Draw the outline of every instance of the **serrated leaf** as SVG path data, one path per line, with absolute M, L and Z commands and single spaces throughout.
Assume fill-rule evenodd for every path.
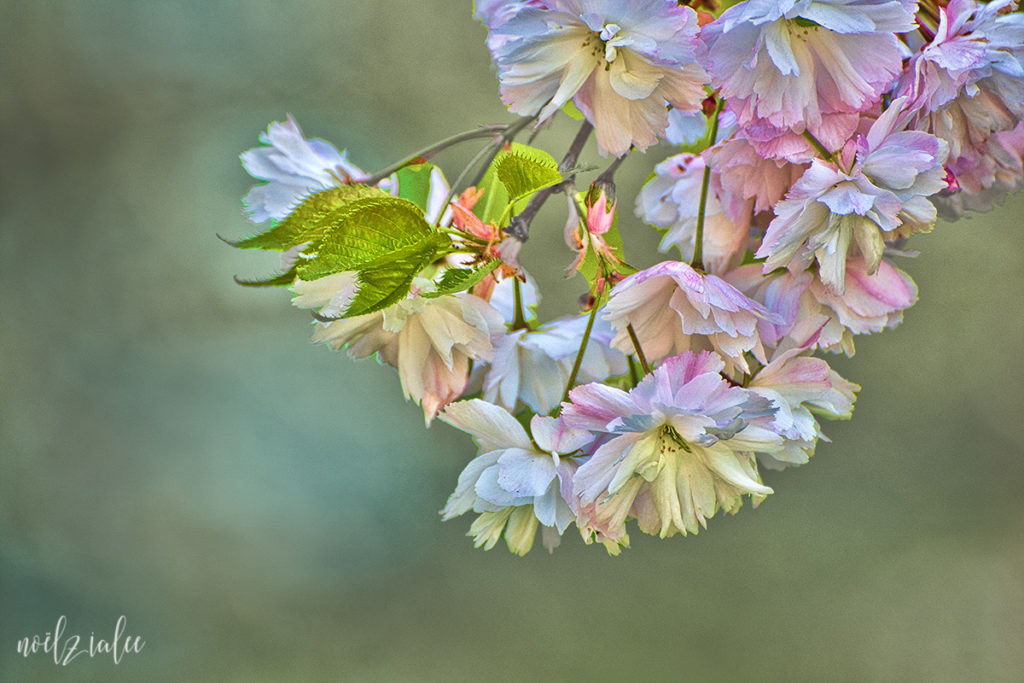
M 550 154 L 541 150 L 518 144 L 511 150 L 502 152 L 495 160 L 495 167 L 498 178 L 504 186 L 512 201 L 526 197 L 542 189 L 556 184 L 562 181 L 562 176 L 558 169 L 558 164 Z
M 297 271 L 295 265 L 292 268 L 285 272 L 262 279 L 243 279 L 236 276 L 233 278 L 237 284 L 247 287 L 266 287 L 287 286 L 292 284 L 297 276 Z
M 359 287 L 355 296 L 350 303 L 343 317 L 348 318 L 366 314 L 381 310 L 396 303 L 404 298 L 410 291 L 412 282 L 419 269 L 380 268 L 361 271 L 357 277 Z
M 436 291 L 422 294 L 423 298 L 434 298 L 449 294 L 453 294 L 467 290 L 477 284 L 498 267 L 501 263 L 500 259 L 495 259 L 478 268 L 451 268 L 445 271 L 441 279 L 438 283 Z
M 497 171 L 498 164 L 502 159 L 500 153 L 491 163 L 477 187 L 483 190 L 484 194 L 474 207 L 473 212 L 484 224 L 498 225 L 504 217 L 517 214 L 523 210 L 528 202 L 528 198 L 519 199 L 508 212 L 510 201 L 508 191 L 498 176 Z M 507 151 L 514 152 L 531 149 L 519 143 L 510 143 L 507 147 Z
M 360 270 L 375 262 L 386 263 L 386 257 L 404 248 L 438 235 L 425 220 L 423 212 L 410 201 L 385 195 L 384 197 L 363 199 L 346 205 L 325 218 L 325 234 L 317 246 L 315 257 L 299 267 L 300 276 L 307 281 L 338 272 Z
M 407 295 L 410 290 L 413 279 L 451 245 L 450 239 L 443 234 L 433 233 L 421 241 L 405 246 L 362 265 L 357 274 L 358 291 L 341 317 L 346 318 L 373 312 L 387 307 L 399 301 Z
M 508 191 L 498 178 L 496 164 L 491 162 L 477 189 L 483 189 L 484 193 L 473 209 L 474 213 L 484 224 L 497 225 L 504 214 L 509 202 Z
M 270 230 L 232 244 L 241 249 L 258 249 L 284 251 L 298 245 L 315 240 L 322 234 L 324 219 L 333 212 L 353 201 L 363 198 L 388 195 L 379 189 L 362 185 L 343 185 L 312 193 L 304 198 L 284 220 L 275 222 Z
M 428 206 L 428 200 L 430 192 L 430 184 L 431 176 L 434 166 L 429 163 L 422 163 L 403 167 L 395 173 L 398 189 L 398 197 L 411 201 L 418 206 L 426 213 Z
M 417 266 L 417 273 L 429 265 L 445 252 L 451 245 L 451 240 L 442 233 L 433 233 L 422 240 L 405 246 L 366 263 L 360 266 L 359 270 L 367 270 L 390 267 L 403 268 L 408 264 Z
M 355 201 L 367 198 L 391 196 L 380 189 L 363 185 L 352 184 L 333 187 L 310 194 L 297 205 L 287 217 L 276 223 L 270 230 L 230 244 L 241 249 L 257 249 L 283 251 L 306 242 L 315 241 L 321 237 L 325 228 L 325 221 L 331 213 Z

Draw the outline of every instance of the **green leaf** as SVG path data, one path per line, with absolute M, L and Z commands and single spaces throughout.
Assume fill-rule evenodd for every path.
M 355 184 L 333 187 L 310 194 L 285 218 L 277 223 L 268 231 L 230 244 L 241 249 L 258 249 L 283 251 L 304 243 L 317 240 L 325 231 L 325 222 L 331 213 L 353 202 L 361 199 L 377 197 L 390 197 L 387 193 L 377 188 Z
M 294 267 L 283 273 L 262 279 L 243 279 L 236 276 L 234 278 L 235 282 L 242 286 L 251 287 L 287 286 L 292 284 L 297 276 L 296 266 L 292 266 Z
M 438 283 L 436 291 L 422 294 L 423 298 L 434 298 L 449 294 L 453 294 L 467 290 L 477 284 L 498 267 L 501 263 L 500 259 L 495 259 L 478 268 L 450 268 L 446 270 Z
M 491 163 L 477 188 L 485 190 L 482 196 L 473 209 L 476 216 L 485 224 L 496 225 L 501 219 L 509 203 L 508 191 L 498 178 L 496 163 Z
M 756 257 L 755 252 L 747 249 L 744 253 L 740 266 L 755 264 L 764 264 L 768 257 L 762 257 L 760 258 Z
M 428 206 L 428 200 L 430 192 L 430 180 L 432 171 L 435 167 L 429 163 L 422 163 L 403 167 L 395 173 L 398 187 L 398 197 L 411 201 L 418 206 L 426 213 Z
M 821 25 L 814 21 L 803 17 L 794 17 L 794 22 L 797 26 L 804 27 L 820 27 Z
M 357 286 L 355 295 L 347 308 L 340 318 L 348 318 L 369 313 L 383 309 L 403 299 L 410 292 L 412 280 L 427 267 L 452 244 L 444 234 L 435 233 L 418 242 L 401 248 L 362 265 L 356 275 Z
M 521 198 L 516 201 L 510 211 L 506 214 L 510 201 L 509 191 L 498 176 L 498 167 L 504 158 L 500 153 L 491 163 L 477 187 L 484 190 L 484 194 L 474 207 L 473 212 L 484 224 L 497 225 L 508 215 L 514 215 L 522 211 L 528 202 L 528 198 Z M 530 147 L 517 143 L 511 143 L 508 147 L 509 152 L 529 153 Z
M 433 233 L 422 240 L 409 244 L 361 265 L 358 270 L 369 270 L 381 268 L 403 268 L 415 266 L 417 273 L 429 265 L 441 255 L 446 252 L 451 245 L 451 240 L 442 233 Z
M 516 145 L 510 150 L 501 152 L 495 160 L 495 167 L 498 178 L 505 187 L 512 201 L 526 197 L 542 189 L 556 184 L 562 181 L 562 176 L 558 169 L 558 164 L 549 153 L 523 145 Z
M 568 100 L 562 107 L 562 111 L 568 115 L 571 118 L 577 121 L 583 121 L 585 117 L 572 100 Z
M 403 299 L 410 290 L 413 279 L 418 271 L 413 271 L 390 268 L 379 268 L 361 271 L 357 277 L 359 288 L 355 296 L 350 303 L 343 316 L 345 318 L 363 315 L 384 309 Z
M 325 234 L 316 249 L 315 257 L 299 267 L 301 279 L 310 280 L 341 271 L 358 271 L 375 263 L 386 264 L 389 256 L 402 249 L 439 235 L 426 221 L 421 210 L 410 201 L 387 195 L 383 197 L 361 199 L 333 212 L 324 218 Z

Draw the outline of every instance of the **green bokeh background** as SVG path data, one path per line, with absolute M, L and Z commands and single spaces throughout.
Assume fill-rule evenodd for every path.
M 392 370 L 309 345 L 309 316 L 290 307 L 286 292 L 242 290 L 230 278 L 272 271 L 273 256 L 233 251 L 214 237 L 250 234 L 238 202 L 251 183 L 236 160 L 268 123 L 292 112 L 308 134 L 332 140 L 364 168 L 377 169 L 434 140 L 483 122 L 507 122 L 483 40 L 467 2 L 244 1 L 0 0 L 0 681 L 582 680 L 807 681 L 1024 681 L 1024 399 L 1021 231 L 1022 199 L 912 240 L 923 255 L 903 264 L 920 285 L 921 300 L 898 329 L 858 341 L 858 356 L 835 365 L 863 388 L 853 422 L 833 424 L 810 466 L 765 476 L 777 492 L 759 508 L 716 518 L 700 536 L 660 541 L 634 534 L 634 547 L 616 560 L 570 536 L 553 556 L 538 547 L 525 559 L 472 549 L 466 518 L 442 524 L 437 513 L 474 450 L 465 436 L 439 423 L 425 432 L 418 407 L 404 402 Z M 59 668 L 41 655 L 24 660 L 15 650 L 18 638 L 50 630 L 63 613 L 71 633 L 107 635 L 120 614 L 147 646 L 115 667 L 106 657 Z M 546 288 L 545 314 L 565 312 L 583 287 L 559 276 L 570 257 L 561 245 L 559 203 L 551 202 L 522 258 Z M 633 218 L 626 199 L 623 226 L 634 262 L 653 264 L 656 236 Z M 621 196 L 631 196 L 667 147 L 630 157 L 620 173 Z M 539 140 L 560 157 L 574 126 L 564 120 Z M 453 175 L 475 150 L 470 146 L 441 158 Z

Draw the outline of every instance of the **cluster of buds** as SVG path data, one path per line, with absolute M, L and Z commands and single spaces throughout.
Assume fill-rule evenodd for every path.
M 441 514 L 447 519 L 472 511 L 475 545 L 491 549 L 501 538 L 517 555 L 529 552 L 537 536 L 551 550 L 570 526 L 616 555 L 629 544 L 629 526 L 660 537 L 699 532 L 720 511 L 736 513 L 747 498 L 756 506 L 773 492 L 761 474 L 808 462 L 824 435 L 819 420 L 850 419 L 859 386 L 837 375 L 820 353 L 854 354 L 854 337 L 895 327 L 919 295 L 912 278 L 895 265 L 908 237 L 972 210 L 989 209 L 1024 183 L 1024 18 L 1012 0 L 748 0 L 741 2 L 678 2 L 674 0 L 480 0 L 475 13 L 484 22 L 504 101 L 518 121 L 455 135 L 376 174 L 365 173 L 324 140 L 307 140 L 292 119 L 271 125 L 258 147 L 241 155 L 244 166 L 261 183 L 244 200 L 250 219 L 268 229 L 233 245 L 282 251 L 281 273 L 244 284 L 291 287 L 294 306 L 314 310 L 314 341 L 396 367 L 405 396 L 421 405 L 428 425 L 436 418 L 472 435 L 478 447 Z M 539 294 L 519 255 L 542 205 L 556 193 L 567 197 L 567 272 L 587 280 L 579 314 L 542 323 L 536 313 Z M 635 199 L 636 215 L 661 232 L 666 261 L 638 270 L 625 256 L 613 175 L 624 157 L 659 143 L 674 146 Z M 562 159 L 513 139 L 559 114 L 581 120 L 579 132 Z M 484 146 L 451 187 L 433 158 L 448 147 L 476 140 Z M 591 136 L 611 164 L 582 192 L 577 192 L 577 158 Z

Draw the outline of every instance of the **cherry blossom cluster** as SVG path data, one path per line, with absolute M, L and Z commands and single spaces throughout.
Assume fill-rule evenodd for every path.
M 761 473 L 807 463 L 823 435 L 820 420 L 850 419 L 859 386 L 839 376 L 818 353 L 854 354 L 854 337 L 894 327 L 917 298 L 917 286 L 894 262 L 909 255 L 906 238 L 970 211 L 989 209 L 1024 182 L 1024 18 L 1012 0 L 748 0 L 741 2 L 654 0 L 479 0 L 475 15 L 484 23 L 503 101 L 517 120 L 456 134 L 377 173 L 367 173 L 326 141 L 306 138 L 292 118 L 271 125 L 241 162 L 260 183 L 243 200 L 249 218 L 266 230 L 233 245 L 281 251 L 281 273 L 245 284 L 290 287 L 293 305 L 313 311 L 313 341 L 397 368 L 403 394 L 421 406 L 428 425 L 436 418 L 471 435 L 479 450 L 463 471 L 441 515 L 476 514 L 469 531 L 477 546 L 489 549 L 502 539 L 515 554 L 528 553 L 538 535 L 551 550 L 570 526 L 614 555 L 629 544 L 629 526 L 662 537 L 699 532 L 718 511 L 737 513 L 746 498 L 755 506 L 773 493 Z M 519 256 L 532 228 L 563 231 L 568 272 L 587 282 L 580 314 L 548 321 L 537 318 L 538 291 Z M 635 214 L 660 232 L 665 261 L 641 269 L 629 262 L 614 177 L 623 157 L 655 147 L 668 151 L 635 199 Z M 514 139 L 525 130 L 539 136 L 556 115 L 579 120 L 579 131 L 561 160 Z M 475 141 L 483 147 L 452 183 L 434 160 L 445 149 Z M 587 185 L 577 159 L 592 135 L 609 165 Z M 537 219 L 541 206 L 555 195 L 564 195 L 567 218 L 552 227 Z

